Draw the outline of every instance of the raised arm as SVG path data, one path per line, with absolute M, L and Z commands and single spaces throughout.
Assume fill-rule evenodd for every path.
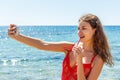
M 10 25 L 9 29 L 8 30 L 8 35 L 12 38 L 18 41 L 33 47 L 37 48 L 41 50 L 53 51 L 58 52 L 66 52 L 65 49 L 65 47 L 72 47 L 73 43 L 69 42 L 61 41 L 63 42 L 47 42 L 40 39 L 30 37 L 23 35 L 19 33 L 18 32 L 16 25 Z

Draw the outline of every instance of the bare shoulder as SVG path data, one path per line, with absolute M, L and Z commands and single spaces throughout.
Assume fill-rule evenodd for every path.
M 104 64 L 104 62 L 102 58 L 98 55 L 97 54 L 94 61 L 94 65 L 97 64 Z

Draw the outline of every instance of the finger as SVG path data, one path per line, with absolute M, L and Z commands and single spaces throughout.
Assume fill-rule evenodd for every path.
M 8 35 L 14 35 L 16 33 L 13 31 L 8 30 Z
M 14 24 L 10 24 L 11 27 L 17 26 Z
M 8 33 L 15 33 L 16 31 L 16 29 L 8 29 Z
M 16 28 L 12 29 L 8 29 L 8 34 L 15 34 L 16 32 Z
M 15 26 L 10 26 L 9 31 L 12 31 L 17 29 L 17 27 Z
M 81 53 L 81 51 L 77 50 L 76 51 L 77 54 Z
M 10 28 L 16 27 L 16 25 L 14 24 L 10 24 Z
M 77 50 L 81 51 L 83 49 L 80 47 L 74 47 L 73 50 Z
M 82 53 L 82 49 L 80 48 L 76 48 L 74 49 L 76 54 L 78 54 Z
M 76 47 L 77 47 L 77 43 L 73 46 Z
M 77 49 L 77 47 L 73 47 L 72 50 L 72 51 L 76 51 Z

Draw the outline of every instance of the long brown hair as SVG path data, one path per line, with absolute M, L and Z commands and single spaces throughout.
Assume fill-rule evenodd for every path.
M 93 48 L 96 54 L 100 56 L 105 63 L 111 66 L 113 65 L 112 57 L 108 43 L 106 36 L 104 32 L 103 27 L 100 20 L 96 15 L 91 14 L 87 14 L 83 16 L 79 19 L 79 22 L 82 21 L 88 22 L 94 30 L 95 29 L 96 29 L 95 33 L 93 37 Z

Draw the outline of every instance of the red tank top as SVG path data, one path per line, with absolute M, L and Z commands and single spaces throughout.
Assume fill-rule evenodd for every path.
M 77 65 L 76 65 L 72 67 L 70 66 L 70 62 L 69 55 L 72 50 L 73 49 L 69 50 L 68 51 L 68 52 L 63 61 L 62 68 L 63 68 L 62 71 L 62 76 L 61 80 L 77 80 Z M 90 72 L 92 67 L 91 68 L 91 63 L 92 63 L 95 57 L 95 55 L 92 59 L 90 64 L 83 64 L 84 70 L 84 74 L 86 78 L 87 78 Z

